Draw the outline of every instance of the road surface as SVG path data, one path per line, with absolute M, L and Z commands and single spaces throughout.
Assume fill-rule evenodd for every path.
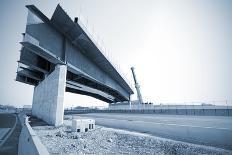
M 17 116 L 14 114 L 9 114 L 5 113 L 5 114 L 0 113 L 0 154 L 9 155 L 17 155 L 18 153 L 18 141 L 21 130 L 21 126 L 19 121 L 18 120 Z
M 175 115 L 165 115 L 143 114 L 128 114 L 122 113 L 124 114 L 112 113 L 91 113 L 89 114 L 77 114 L 73 117 L 85 117 L 89 118 L 90 117 L 96 119 L 96 124 L 108 127 L 123 129 L 145 133 L 151 134 L 156 136 L 173 139 L 197 144 L 202 144 L 232 150 L 232 117 L 216 116 L 197 116 Z

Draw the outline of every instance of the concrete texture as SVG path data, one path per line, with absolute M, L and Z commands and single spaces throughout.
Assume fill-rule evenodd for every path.
M 222 148 L 232 150 L 232 117 L 212 116 L 200 116 L 166 115 L 140 114 L 103 114 L 97 113 L 99 114 L 81 114 L 76 116 L 86 118 L 94 118 L 96 122 L 96 125 L 100 125 L 108 127 L 124 129 L 134 131 L 151 134 L 157 136 L 188 142 L 197 144 L 201 144 L 213 146 Z
M 28 118 L 26 118 L 24 123 L 22 125 L 22 130 L 19 139 L 18 155 L 49 155 L 48 151 L 47 150 L 43 144 L 42 144 L 40 140 L 34 132 L 32 128 L 31 127 L 28 122 Z
M 52 125 L 58 126 L 63 124 L 64 103 L 64 97 L 66 81 L 67 66 L 63 65 L 57 65 L 54 71 L 47 76 L 39 85 L 34 88 L 34 92 L 32 108 L 32 115 L 37 117 L 43 120 Z

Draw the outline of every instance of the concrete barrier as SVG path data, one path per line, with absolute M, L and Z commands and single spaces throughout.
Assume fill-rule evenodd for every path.
M 19 115 L 20 120 L 22 125 L 22 128 L 21 133 L 19 139 L 18 151 L 18 155 L 49 155 L 49 154 L 46 148 L 42 143 L 39 138 L 35 133 L 28 122 L 28 117 L 27 117 L 24 115 Z

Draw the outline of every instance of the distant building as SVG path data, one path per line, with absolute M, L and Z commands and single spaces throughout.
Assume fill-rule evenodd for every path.
M 32 105 L 23 105 L 23 109 L 32 109 Z
M 109 104 L 109 109 L 114 110 L 127 110 L 131 109 L 134 110 L 139 109 L 137 110 L 142 109 L 152 109 L 154 107 L 153 103 L 149 103 L 147 102 L 142 104 L 141 105 L 139 100 L 138 100 L 133 100 L 135 101 L 131 101 L 131 104 L 128 102 L 127 101 L 123 102 L 118 102 L 113 104 Z

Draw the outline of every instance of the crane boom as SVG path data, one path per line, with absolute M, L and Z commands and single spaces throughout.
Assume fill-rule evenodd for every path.
M 131 67 L 133 78 L 135 83 L 135 87 L 137 92 L 137 97 L 141 105 L 143 102 L 142 96 L 140 91 L 140 87 L 137 80 L 135 73 L 135 68 L 133 67 Z

